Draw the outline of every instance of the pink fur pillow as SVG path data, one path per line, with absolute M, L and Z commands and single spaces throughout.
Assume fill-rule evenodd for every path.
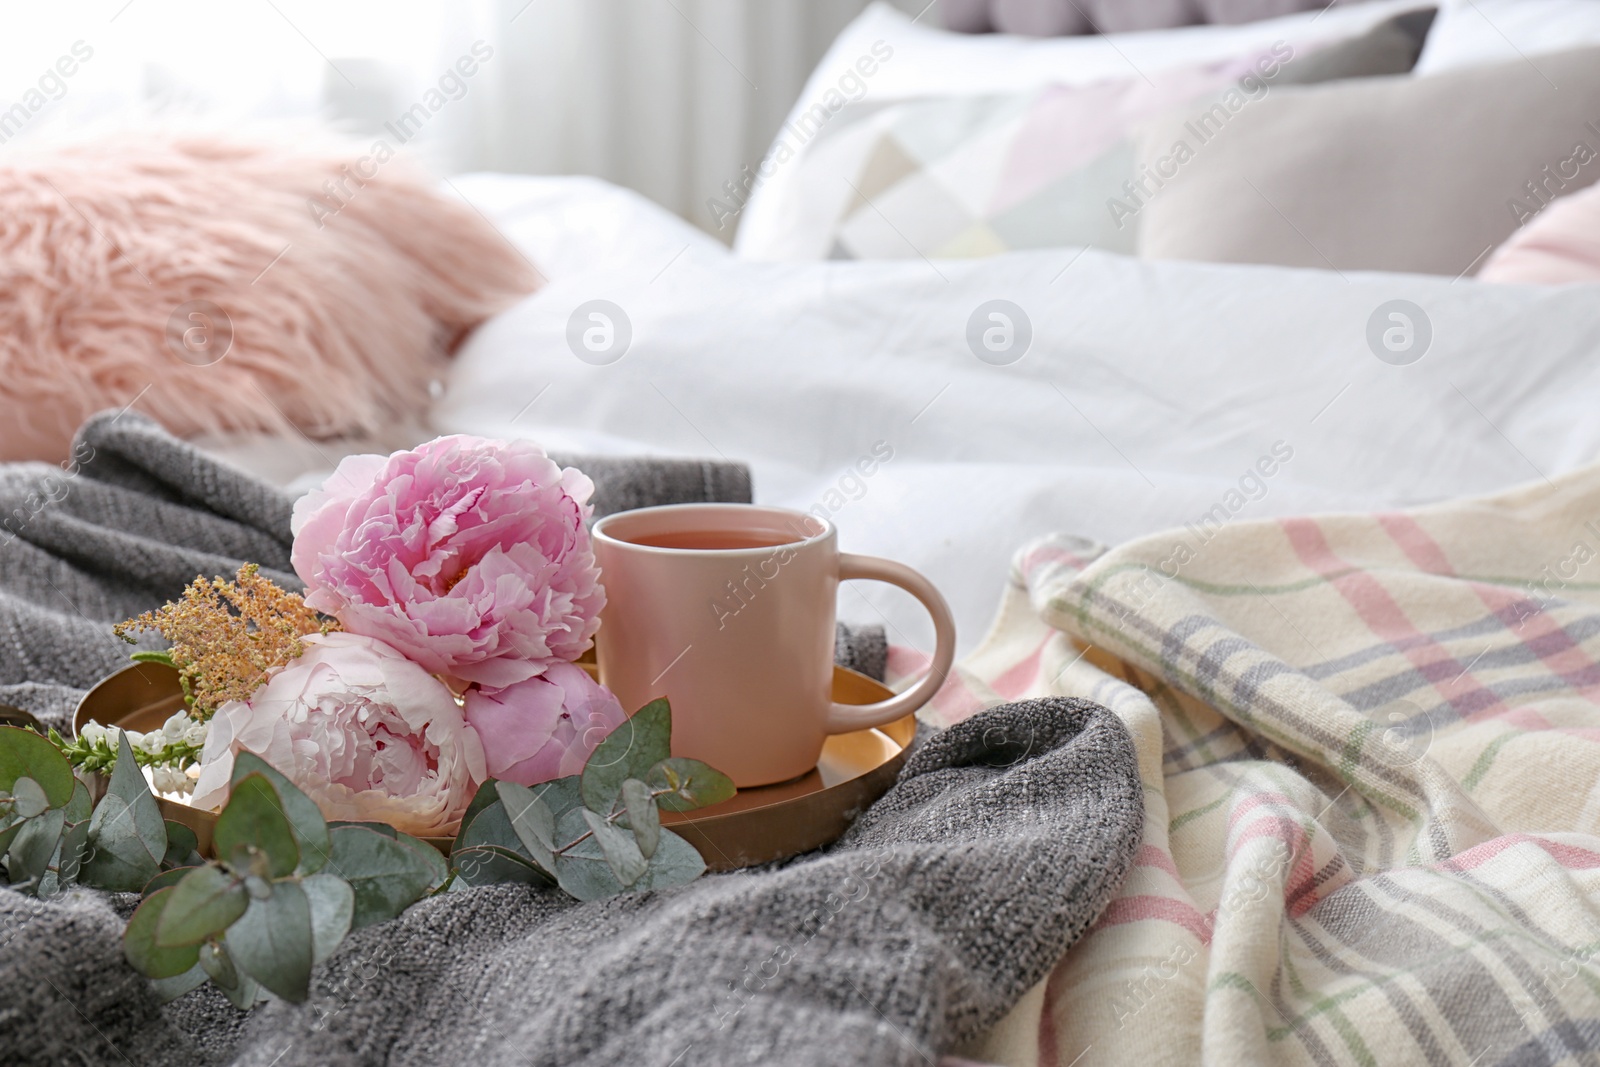
M 1493 253 L 1478 275 L 1480 281 L 1507 283 L 1554 284 L 1578 282 L 1600 282 L 1600 184 L 1555 200 L 1537 216 L 1519 230 Z
M 434 183 L 407 163 L 317 135 L 257 139 L 189 132 L 146 132 L 12 159 L 0 167 L 0 423 L 0 459 L 64 459 L 74 430 L 89 413 L 134 404 L 178 434 L 234 430 L 299 431 L 314 437 L 362 433 L 420 414 L 453 346 L 469 328 L 536 288 L 536 271 L 473 209 L 436 191 Z

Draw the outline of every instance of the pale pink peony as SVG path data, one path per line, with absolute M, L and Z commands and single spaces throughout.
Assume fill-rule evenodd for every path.
M 329 820 L 380 821 L 417 836 L 448 836 L 453 834 L 478 785 L 488 778 L 483 746 L 447 686 L 382 642 L 349 633 L 306 636 L 304 654 L 276 671 L 248 702 L 231 701 L 218 709 L 211 721 L 193 803 L 202 808 L 219 808 L 226 800 L 236 751 L 255 752 L 311 797 Z
M 595 747 L 627 717 L 616 698 L 578 666 L 562 661 L 551 662 L 545 674 L 500 690 L 484 691 L 475 689 L 466 693 L 465 717 L 482 740 L 491 777 L 530 786 L 580 772 Z
M 293 566 L 307 586 L 306 603 L 339 619 L 346 631 L 386 641 L 429 672 L 502 688 L 541 674 L 550 659 L 574 660 L 590 646 L 605 599 L 586 526 L 593 483 L 575 468 L 559 469 L 536 444 L 451 435 L 390 456 L 353 456 L 343 460 L 325 486 L 298 501 L 293 512 Z

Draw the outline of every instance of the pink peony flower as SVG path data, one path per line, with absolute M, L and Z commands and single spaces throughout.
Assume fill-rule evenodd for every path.
M 232 701 L 219 708 L 211 720 L 193 804 L 212 809 L 225 803 L 236 752 L 244 749 L 258 754 L 310 796 L 328 819 L 386 822 L 417 837 L 453 834 L 478 785 L 488 777 L 483 746 L 476 732 L 468 726 L 453 694 L 443 683 L 382 642 L 350 633 L 306 636 L 304 655 L 276 671 L 248 702 Z
M 390 456 L 354 456 L 343 460 L 325 486 L 298 501 L 293 512 L 293 566 L 307 586 L 307 604 L 339 618 L 346 631 L 383 640 L 430 672 L 501 688 L 541 674 L 550 658 L 575 660 L 591 643 L 605 598 L 585 524 L 593 483 L 576 469 L 560 469 L 534 444 L 451 435 Z
M 491 777 L 530 786 L 580 772 L 597 745 L 627 717 L 616 698 L 578 666 L 562 661 L 551 662 L 545 674 L 493 692 L 475 689 L 465 694 L 465 718 L 482 739 Z

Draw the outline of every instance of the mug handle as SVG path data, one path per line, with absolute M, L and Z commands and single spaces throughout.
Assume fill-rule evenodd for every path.
M 936 647 L 928 672 L 911 688 L 889 699 L 865 705 L 831 704 L 826 727 L 828 734 L 846 733 L 883 725 L 913 713 L 929 701 L 942 685 L 953 664 L 955 649 L 955 626 L 946 600 L 927 579 L 908 566 L 882 558 L 841 552 L 839 559 L 839 580 L 866 579 L 883 581 L 901 587 L 917 598 L 931 615 L 935 627 Z

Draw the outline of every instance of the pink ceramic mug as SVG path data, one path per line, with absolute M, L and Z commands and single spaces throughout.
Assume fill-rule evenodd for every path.
M 809 514 L 777 508 L 738 504 L 682 504 L 613 513 L 593 525 L 593 545 L 607 595 L 597 642 L 601 680 L 630 712 L 663 695 L 673 706 L 673 754 L 700 759 L 728 774 L 739 788 L 773 784 L 805 774 L 817 764 L 826 736 L 881 725 L 914 712 L 934 695 L 954 662 L 954 624 L 944 598 L 926 579 L 906 566 L 879 558 L 839 552 L 834 525 Z M 837 585 L 842 580 L 866 578 L 890 582 L 914 594 L 933 616 L 937 645 L 929 672 L 907 691 L 881 702 L 857 706 L 834 703 L 831 698 Z

